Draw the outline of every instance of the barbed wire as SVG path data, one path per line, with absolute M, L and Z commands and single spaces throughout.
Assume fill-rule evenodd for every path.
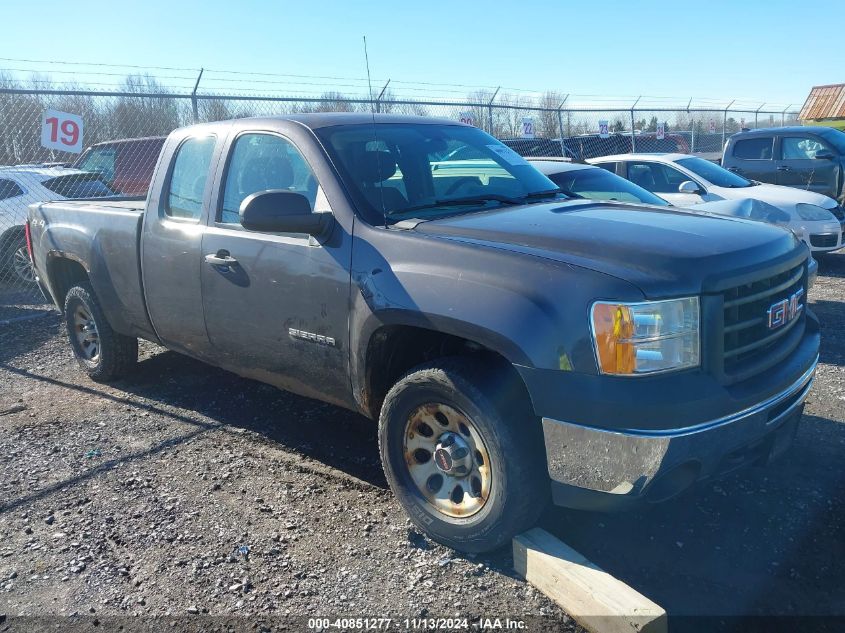
M 202 77 L 198 92 L 206 95 L 221 91 L 249 94 L 319 95 L 343 91 L 350 97 L 368 96 L 367 78 L 363 77 L 317 75 L 210 68 L 206 69 L 175 66 L 153 66 L 99 62 L 0 57 L 0 62 L 14 64 L 0 69 L 0 78 L 39 87 L 48 86 L 82 89 L 94 87 L 103 91 L 124 89 L 130 75 L 148 78 L 163 92 L 193 92 L 200 72 Z M 486 85 L 482 84 L 414 81 L 405 79 L 373 78 L 376 83 L 389 86 L 388 97 L 401 99 L 407 95 L 427 95 L 431 99 L 460 95 L 467 101 L 480 95 L 466 92 L 494 94 L 503 102 L 521 100 L 527 104 L 548 105 L 543 101 L 556 98 L 566 101 L 568 107 L 621 109 L 630 108 L 636 103 L 639 110 L 650 107 L 670 107 L 682 109 L 731 107 L 740 110 L 756 111 L 766 105 L 774 112 L 796 105 L 743 97 L 732 99 L 711 97 L 652 95 L 609 95 Z M 52 75 L 74 75 L 74 80 L 53 79 Z M 150 73 L 161 70 L 165 73 L 194 73 L 191 75 Z M 27 65 L 39 65 L 39 68 L 23 68 Z M 26 73 L 32 73 L 31 78 L 21 77 Z M 245 87 L 259 84 L 262 88 Z

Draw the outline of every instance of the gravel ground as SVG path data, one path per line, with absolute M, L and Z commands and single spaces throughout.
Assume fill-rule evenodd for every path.
M 77 369 L 57 316 L 10 323 L 0 328 L 0 614 L 11 616 L 52 614 L 109 616 L 272 615 L 383 617 L 530 617 L 531 630 L 578 630 L 557 606 L 513 575 L 511 553 L 505 549 L 490 556 L 465 557 L 432 542 L 414 530 L 388 488 L 379 464 L 375 426 L 361 416 L 244 379 L 143 342 L 141 361 L 133 378 L 108 387 L 88 381 Z
M 510 551 L 465 558 L 428 540 L 413 529 L 389 491 L 379 465 L 374 424 L 353 413 L 279 391 L 143 343 L 142 360 L 133 378 L 108 387 L 90 382 L 77 370 L 56 316 L 0 326 L 0 626 L 3 615 L 171 616 L 390 616 L 533 617 L 531 629 L 577 630 L 565 613 L 512 574 Z M 605 515 L 550 509 L 542 525 L 667 609 L 670 615 L 845 615 L 845 467 L 845 254 L 824 258 L 810 300 L 823 325 L 821 362 L 794 448 L 781 462 L 764 469 L 746 470 L 677 499 L 633 514 Z

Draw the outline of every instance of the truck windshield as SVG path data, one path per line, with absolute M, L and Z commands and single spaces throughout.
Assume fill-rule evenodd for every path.
M 409 218 L 427 219 L 485 209 L 507 204 L 522 204 L 563 197 L 557 186 L 514 151 L 477 128 L 449 124 L 380 123 L 373 125 L 334 126 L 315 130 L 339 169 L 341 177 L 368 221 L 374 224 L 384 222 L 390 223 Z
M 678 164 L 688 169 L 697 175 L 705 179 L 715 186 L 729 188 L 742 188 L 754 186 L 755 183 L 727 170 L 720 166 L 708 160 L 697 157 L 690 157 L 677 160 Z

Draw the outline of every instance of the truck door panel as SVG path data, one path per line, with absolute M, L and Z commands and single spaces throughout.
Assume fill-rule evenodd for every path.
M 783 135 L 780 139 L 780 153 L 776 162 L 777 178 L 777 184 L 811 190 L 828 196 L 835 197 L 837 164 L 835 160 L 823 159 L 816 159 L 815 154 L 826 152 L 836 157 L 834 150 L 826 145 L 820 138 L 806 134 Z
M 142 238 L 142 271 L 147 307 L 153 325 L 161 341 L 169 348 L 202 358 L 207 357 L 208 339 L 205 326 L 200 283 L 202 236 L 205 229 L 205 210 L 210 193 L 211 175 L 219 149 L 217 136 L 198 136 L 182 139 L 175 151 L 161 189 L 153 192 L 149 200 Z
M 328 203 L 305 159 L 287 138 L 268 133 L 244 133 L 235 140 L 222 180 L 223 184 L 217 219 L 203 235 L 202 254 L 235 259 L 228 267 L 202 261 L 202 291 L 206 325 L 215 362 L 240 373 L 304 395 L 318 397 L 342 404 L 348 397 L 348 304 L 351 237 L 337 224 L 329 240 L 321 242 L 307 235 L 266 233 L 245 230 L 239 223 L 238 210 L 243 199 L 252 193 L 269 189 L 287 189 L 305 194 L 316 212 L 329 212 Z
M 777 183 L 776 166 L 774 159 L 774 136 L 756 137 L 737 140 L 732 148 L 732 154 L 726 168 L 746 178 L 769 183 Z

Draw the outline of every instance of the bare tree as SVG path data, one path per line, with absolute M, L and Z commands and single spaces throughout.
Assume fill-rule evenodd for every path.
M 168 91 L 151 75 L 128 75 L 124 81 L 120 91 L 136 96 L 124 96 L 118 97 L 111 115 L 113 138 L 166 135 L 180 125 L 179 113 L 174 99 L 156 95 L 164 95 Z

